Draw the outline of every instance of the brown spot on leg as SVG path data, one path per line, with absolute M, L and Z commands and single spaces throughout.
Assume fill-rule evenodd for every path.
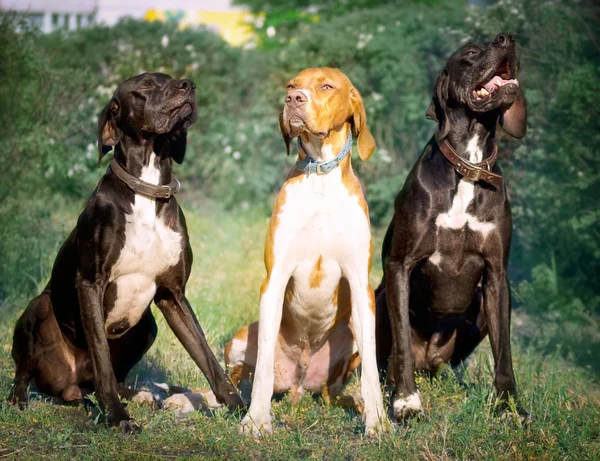
M 315 266 L 313 268 L 309 277 L 309 288 L 318 288 L 321 284 L 324 278 L 325 274 L 322 268 L 322 256 L 320 255 L 316 262 Z
M 345 373 L 344 374 L 344 383 L 345 383 L 349 380 L 350 376 L 353 372 L 360 364 L 361 361 L 360 356 L 358 352 L 355 352 L 351 358 L 348 364 L 348 366 Z
M 374 316 L 376 315 L 376 307 L 375 296 L 373 288 L 369 285 L 368 287 L 369 305 L 370 309 Z
M 224 353 L 226 368 L 230 375 L 232 382 L 237 386 L 241 381 L 250 380 L 255 370 L 257 355 L 258 327 L 258 322 L 242 327 L 225 346 Z

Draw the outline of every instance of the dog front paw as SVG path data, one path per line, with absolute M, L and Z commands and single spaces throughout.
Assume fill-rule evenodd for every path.
M 534 419 L 532 415 L 525 409 L 517 401 L 514 406 L 509 402 L 502 400 L 496 405 L 495 412 L 500 418 L 501 422 L 507 422 L 515 424 L 513 425 L 524 427 L 530 425 Z
M 106 423 L 111 427 L 119 427 L 124 434 L 130 434 L 137 433 L 141 431 L 141 429 L 137 422 L 130 417 L 124 409 L 117 409 L 119 410 L 109 412 L 106 417 Z
M 7 399 L 9 404 L 13 405 L 22 410 L 27 406 L 28 402 L 27 387 L 24 392 L 22 390 L 18 391 L 14 389 L 12 390 Z
M 241 422 L 239 432 L 244 435 L 248 436 L 252 436 L 258 438 L 265 435 L 271 435 L 272 431 L 271 416 L 254 416 L 249 412 L 244 418 Z
M 124 434 L 135 434 L 141 432 L 141 428 L 135 420 L 131 419 L 127 420 L 123 420 L 119 422 L 119 427 Z
M 365 435 L 368 437 L 378 437 L 384 434 L 390 433 L 392 429 L 391 423 L 389 419 L 386 415 L 377 415 L 372 418 L 367 417 L 365 423 Z
M 420 398 L 419 392 L 415 392 L 407 397 L 397 397 L 394 402 L 393 405 L 394 418 L 400 423 L 412 417 L 423 414 L 423 410 Z

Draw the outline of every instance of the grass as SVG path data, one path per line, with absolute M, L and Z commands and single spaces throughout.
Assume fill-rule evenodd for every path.
M 396 427 L 393 434 L 374 440 L 364 439 L 360 418 L 353 413 L 327 406 L 318 398 L 305 395 L 295 407 L 287 399 L 274 403 L 274 436 L 256 441 L 243 438 L 236 432 L 242 416 L 219 409 L 209 416 L 199 412 L 184 416 L 168 411 L 152 411 L 141 405 L 129 403 L 128 410 L 144 429 L 140 435 L 127 436 L 94 422 L 83 407 L 61 406 L 39 397 L 34 398 L 28 408 L 22 411 L 0 402 L 0 459 L 100 459 L 123 460 L 168 459 L 374 459 L 565 459 L 600 459 L 600 390 L 597 367 L 584 361 L 574 360 L 582 346 L 572 335 L 562 348 L 550 347 L 546 339 L 531 339 L 533 321 L 519 314 L 513 336 L 514 365 L 523 404 L 535 417 L 534 423 L 523 429 L 509 418 L 502 420 L 493 413 L 491 350 L 485 340 L 458 376 L 448 367 L 433 379 L 418 378 L 425 411 L 424 417 Z M 199 209 L 188 199 L 185 208 L 195 256 L 195 262 L 187 293 L 214 350 L 222 362 L 224 344 L 239 327 L 258 318 L 258 290 L 264 274 L 262 252 L 267 219 L 257 212 L 230 212 Z M 172 333 L 159 313 L 155 312 L 159 328 L 157 341 L 145 358 L 129 375 L 129 383 L 156 381 L 194 388 L 207 388 L 206 381 Z M 10 350 L 13 324 L 27 299 L 11 299 L 0 308 L 0 397 L 8 394 L 14 371 Z M 379 261 L 375 258 L 372 283 L 377 284 L 381 273 Z M 382 231 L 376 230 L 374 248 L 381 248 Z M 598 343 L 589 344 L 587 339 L 583 349 L 598 351 Z M 73 213 L 64 219 L 74 222 Z

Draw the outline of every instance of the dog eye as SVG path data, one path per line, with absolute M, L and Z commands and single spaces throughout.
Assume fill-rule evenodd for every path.
M 332 86 L 328 84 L 324 84 L 321 88 L 323 90 L 329 90 L 334 88 Z
M 286 88 L 288 90 L 294 90 L 296 88 L 295 85 L 291 84 L 288 84 Z
M 464 56 L 472 56 L 478 53 L 476 50 L 470 50 L 466 52 Z

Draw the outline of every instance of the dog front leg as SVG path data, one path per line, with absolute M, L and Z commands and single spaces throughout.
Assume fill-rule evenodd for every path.
M 370 436 L 376 436 L 389 430 L 389 420 L 384 409 L 381 388 L 377 366 L 375 334 L 375 299 L 374 292 L 368 281 L 367 273 L 362 278 L 356 276 L 358 271 L 352 271 L 353 276 L 346 275 L 349 280 L 351 293 L 352 315 L 352 324 L 361 362 L 361 394 L 364 404 L 365 426 L 365 435 Z
M 261 295 L 259 317 L 257 359 L 253 384 L 250 409 L 248 413 L 241 422 L 240 432 L 247 435 L 258 437 L 262 434 L 272 434 L 271 417 L 271 401 L 274 385 L 274 359 L 276 342 L 280 329 L 285 289 L 290 276 L 282 276 L 281 271 L 273 270 L 270 276 L 264 283 L 264 290 Z M 277 278 L 275 274 L 281 274 Z
M 392 336 L 392 366 L 395 383 L 395 393 L 393 407 L 395 419 L 400 422 L 423 411 L 418 391 L 414 380 L 415 360 L 412 352 L 411 331 L 409 313 L 409 281 L 410 271 L 406 264 L 394 261 L 389 261 L 386 266 L 385 278 L 388 309 L 391 324 Z
M 118 388 L 111 360 L 110 351 L 104 325 L 103 304 L 104 294 L 107 284 L 106 280 L 99 279 L 95 281 L 90 281 L 78 276 L 77 288 L 82 320 L 86 339 L 91 355 L 94 372 L 94 387 L 100 404 L 106 413 L 106 422 L 112 426 L 120 426 L 125 433 L 140 431 L 140 429 L 136 422 L 130 418 L 119 399 Z
M 219 401 L 226 404 L 230 409 L 245 409 L 245 404 L 211 350 L 195 314 L 183 293 L 176 293 L 170 290 L 162 289 L 157 292 L 155 301 L 170 327 L 191 357 L 206 377 L 211 388 Z
M 495 387 L 502 402 L 502 410 L 511 395 L 517 401 L 516 383 L 512 363 L 510 337 L 510 326 L 511 308 L 510 291 L 506 273 L 502 265 L 498 268 L 488 263 L 482 288 L 484 311 L 490 339 L 495 365 Z M 529 418 L 528 412 L 518 406 L 522 421 Z

